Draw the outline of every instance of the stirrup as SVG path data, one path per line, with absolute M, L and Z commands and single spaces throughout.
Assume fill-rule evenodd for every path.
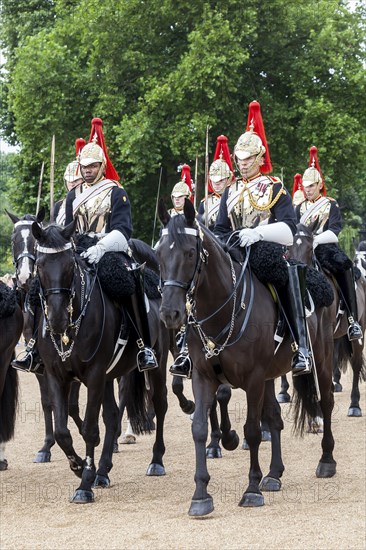
M 363 335 L 361 327 L 357 321 L 355 321 L 353 317 L 349 317 L 348 319 L 349 325 L 347 331 L 348 340 L 351 341 L 356 340 L 363 339 Z
M 24 358 L 18 359 L 19 356 L 11 362 L 11 366 L 17 370 L 24 372 L 29 372 L 41 375 L 45 374 L 44 373 L 44 366 L 42 361 L 35 361 L 33 354 L 32 349 L 27 349 L 22 353 L 25 353 Z
M 312 360 L 311 353 L 308 352 L 308 355 L 306 355 L 301 351 L 298 349 L 294 357 L 293 357 L 291 365 L 293 378 L 294 377 L 310 373 L 312 369 L 312 365 L 313 361 Z M 299 361 L 303 363 L 303 368 L 296 368 L 296 365 L 294 365 L 294 361 L 296 355 Z
M 187 351 L 185 351 L 178 355 L 175 360 L 173 364 L 169 369 L 169 372 L 174 376 L 178 376 L 190 379 L 192 378 L 192 361 Z
M 159 367 L 154 352 L 151 348 L 145 347 L 140 349 L 136 356 L 137 366 L 139 371 L 142 372 L 154 369 Z

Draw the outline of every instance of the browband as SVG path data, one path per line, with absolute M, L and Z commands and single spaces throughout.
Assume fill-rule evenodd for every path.
M 57 253 L 62 252 L 69 249 L 73 246 L 71 242 L 67 243 L 63 246 L 64 247 L 58 249 L 49 247 L 44 247 L 37 244 L 36 249 L 39 252 L 49 254 Z

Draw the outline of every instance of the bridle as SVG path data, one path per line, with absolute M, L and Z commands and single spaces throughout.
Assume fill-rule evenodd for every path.
M 202 342 L 205 352 L 206 359 L 219 355 L 225 348 L 234 344 L 240 339 L 247 325 L 253 302 L 253 281 L 250 277 L 251 284 L 249 304 L 247 308 L 244 301 L 246 290 L 246 279 L 244 276 L 246 268 L 248 264 L 250 252 L 248 248 L 246 257 L 241 269 L 239 277 L 237 279 L 231 256 L 227 253 L 230 263 L 231 273 L 233 288 L 227 299 L 211 314 L 202 320 L 198 320 L 196 316 L 196 308 L 195 295 L 203 265 L 208 263 L 209 252 L 204 248 L 203 241 L 204 233 L 200 225 L 196 228 L 186 228 L 177 231 L 196 237 L 196 249 L 197 251 L 195 268 L 190 282 L 183 282 L 173 279 L 164 280 L 160 279 L 160 283 L 159 287 L 161 294 L 165 286 L 173 286 L 187 290 L 186 297 L 187 323 L 194 326 Z M 229 323 L 224 328 L 214 339 L 206 335 L 202 328 L 202 325 L 217 315 L 232 299 L 233 305 Z M 247 314 L 237 337 L 229 343 L 233 333 L 235 324 L 235 320 L 239 313 L 247 309 Z M 239 306 L 237 309 L 237 291 L 243 279 L 244 281 Z M 162 236 L 170 234 L 168 228 L 162 229 Z M 223 343 L 219 346 L 216 342 L 226 335 L 226 337 Z
M 75 247 L 73 242 L 67 242 L 61 247 L 54 248 L 41 246 L 37 244 L 36 249 L 37 253 L 50 254 L 62 253 L 66 251 L 70 250 L 72 254 L 73 268 L 73 279 L 70 287 L 53 287 L 44 289 L 41 283 L 39 294 L 44 317 L 45 327 L 49 334 L 56 351 L 63 362 L 71 355 L 75 344 L 75 340 L 86 312 L 97 277 L 96 270 L 90 278 L 89 272 L 80 265 L 75 256 Z M 69 298 L 67 309 L 69 316 L 69 321 L 64 333 L 60 337 L 60 346 L 56 340 L 57 335 L 53 330 L 48 315 L 47 297 L 57 294 L 66 294 Z M 76 283 L 77 273 L 80 280 L 80 312 L 77 318 L 73 322 L 73 315 L 74 309 L 73 304 L 76 293 Z M 70 338 L 66 332 L 74 330 L 74 336 L 70 343 Z M 99 346 L 100 342 L 93 354 L 88 361 L 94 356 Z M 103 324 L 104 329 L 104 323 L 105 311 L 104 310 Z M 68 349 L 63 348 L 69 344 Z

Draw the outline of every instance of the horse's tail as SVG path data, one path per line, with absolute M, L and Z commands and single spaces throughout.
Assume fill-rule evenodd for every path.
M 350 362 L 353 371 L 356 375 L 358 373 L 359 381 L 366 381 L 366 362 L 362 346 L 359 346 L 358 342 L 351 343 L 348 339 L 347 335 L 342 336 L 344 337 L 339 338 L 334 341 L 334 359 L 333 363 L 334 367 L 338 368 L 341 372 L 345 373 Z
M 6 442 L 12 439 L 14 433 L 16 416 L 18 404 L 18 391 L 19 383 L 17 371 L 13 368 L 9 367 L 6 374 L 3 392 L 0 401 L 0 442 Z
M 126 408 L 129 420 L 131 424 L 134 434 L 138 435 L 146 433 L 151 433 L 150 427 L 150 422 L 148 414 L 148 393 L 146 389 L 145 376 L 137 368 L 124 377 L 125 383 L 125 388 Z
M 297 435 L 303 436 L 305 430 L 305 426 L 309 425 L 312 419 L 319 415 L 319 411 L 316 388 L 314 378 L 311 374 L 299 376 L 293 378 L 293 385 L 295 390 L 292 405 L 294 413 L 294 421 L 293 432 Z

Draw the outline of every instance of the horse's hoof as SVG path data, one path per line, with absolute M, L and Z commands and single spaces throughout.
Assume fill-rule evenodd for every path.
M 8 469 L 8 461 L 5 459 L 4 459 L 0 461 L 0 471 L 4 471 Z
M 339 393 L 342 392 L 343 388 L 341 384 L 339 383 L 333 382 L 333 389 L 335 393 Z
M 44 451 L 39 451 L 36 455 L 33 461 L 33 463 L 47 463 L 51 462 L 51 452 L 46 452 L 48 451 L 42 452 Z
M 119 446 L 117 442 L 113 444 L 113 451 L 111 451 L 115 454 L 119 453 Z
M 362 417 L 362 412 L 360 408 L 358 407 L 350 407 L 348 410 L 347 416 L 350 417 Z
M 92 487 L 95 488 L 108 488 L 110 485 L 110 480 L 108 476 L 97 474 L 93 483 Z
M 276 492 L 281 490 L 282 485 L 280 480 L 272 477 L 267 476 L 262 479 L 262 480 L 260 484 L 260 489 L 261 491 L 270 492 Z
M 94 495 L 93 491 L 89 491 L 80 489 L 77 489 L 74 494 L 72 498 L 71 496 L 70 503 L 84 504 L 94 502 Z
M 226 435 L 222 437 L 222 444 L 225 449 L 229 451 L 233 451 L 234 450 L 238 447 L 240 440 L 238 435 L 235 430 L 230 430 L 229 434 Z
M 244 494 L 240 502 L 239 501 L 239 506 L 244 507 L 259 507 L 264 505 L 264 499 L 263 495 L 256 493 L 244 493 Z
M 207 447 L 206 450 L 206 457 L 212 459 L 218 458 L 222 458 L 222 454 L 221 449 L 218 445 L 218 447 Z
M 261 437 L 262 442 L 266 442 L 271 441 L 271 435 L 270 431 L 264 430 L 260 433 L 262 434 Z
M 276 398 L 278 403 L 287 403 L 291 402 L 291 397 L 287 392 L 285 393 L 279 393 Z
M 189 400 L 188 400 L 186 404 L 187 405 L 182 406 L 181 409 L 184 413 L 190 415 L 194 413 L 195 409 L 195 404 L 193 401 Z
M 334 476 L 336 472 L 336 463 L 334 460 L 332 463 L 328 463 L 322 462 L 320 461 L 316 470 L 316 477 L 319 478 L 329 478 Z
M 242 446 L 243 451 L 244 450 L 249 450 L 249 446 L 246 439 L 244 438 Z
M 166 473 L 164 466 L 160 465 L 162 464 L 155 463 L 151 463 L 148 468 L 146 474 L 148 476 L 164 476 Z
M 205 516 L 211 513 L 214 509 L 213 500 L 211 496 L 207 496 L 209 497 L 205 499 L 199 500 L 192 499 L 188 514 L 189 516 L 194 517 L 200 517 Z
M 324 431 L 324 423 L 323 418 L 322 418 L 318 416 L 316 417 L 311 419 L 309 423 L 309 426 L 307 432 L 316 434 L 323 433 Z
M 122 437 L 121 442 L 121 444 L 135 444 L 136 442 L 136 437 L 132 434 L 126 434 Z

